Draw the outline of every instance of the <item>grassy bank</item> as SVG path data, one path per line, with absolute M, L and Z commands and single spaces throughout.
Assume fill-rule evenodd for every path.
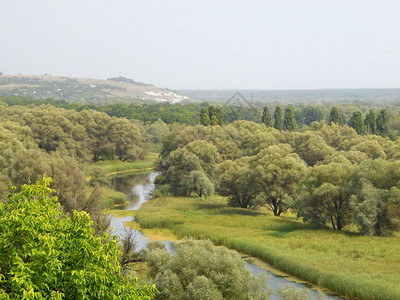
M 312 226 L 301 222 L 292 217 L 275 217 L 267 212 L 240 209 L 227 207 L 222 199 L 205 201 L 188 198 L 158 198 L 145 203 L 140 210 L 136 212 L 136 218 L 142 228 L 167 228 L 180 237 L 189 236 L 197 238 L 208 238 L 217 244 L 223 245 L 262 259 L 277 268 L 304 280 L 336 292 L 350 299 L 400 299 L 400 237 L 369 237 L 343 232 L 336 232 L 329 230 L 318 230 Z
M 101 161 L 87 165 L 85 168 L 85 173 L 90 174 L 91 169 L 94 167 L 99 167 L 103 170 L 110 175 L 118 174 L 119 173 L 139 171 L 152 170 L 158 157 L 159 153 L 149 153 L 144 160 L 140 160 L 133 162 L 122 162 L 118 160 L 108 161 Z
M 124 193 L 120 192 L 117 191 L 109 187 L 102 187 L 102 192 L 103 194 L 101 204 L 102 208 L 106 209 L 107 208 L 115 207 L 116 206 L 120 206 L 124 205 L 126 201 L 126 197 Z M 88 186 L 86 191 L 88 197 L 93 192 L 94 188 L 90 186 Z

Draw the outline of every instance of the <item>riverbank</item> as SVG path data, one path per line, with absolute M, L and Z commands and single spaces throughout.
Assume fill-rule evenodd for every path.
M 329 230 L 318 230 L 312 226 L 301 222 L 292 217 L 275 217 L 267 212 L 226 207 L 224 199 L 218 198 L 211 200 L 196 200 L 192 198 L 157 198 L 145 203 L 140 210 L 136 212 L 136 218 L 142 228 L 167 228 L 179 237 L 190 236 L 197 238 L 207 238 L 216 243 L 259 258 L 276 268 L 311 283 L 338 293 L 350 299 L 400 299 L 400 275 L 398 271 L 400 266 L 400 237 L 369 237 L 343 232 L 336 232 Z
M 86 174 L 90 174 L 91 168 L 96 167 L 100 168 L 109 176 L 125 173 L 141 171 L 145 171 L 148 172 L 154 169 L 157 160 L 159 155 L 158 153 L 149 152 L 145 157 L 145 159 L 132 162 L 123 162 L 118 160 L 108 161 L 101 161 L 89 164 L 85 166 L 85 170 Z
M 85 166 L 85 172 L 87 176 L 87 181 L 91 180 L 90 179 L 90 175 L 91 171 L 94 167 L 101 168 L 105 172 L 107 177 L 111 179 L 115 177 L 126 176 L 130 174 L 141 173 L 145 173 L 150 172 L 155 169 L 155 165 L 158 158 L 159 154 L 150 152 L 145 157 L 145 159 L 132 162 L 122 162 L 118 160 L 108 161 L 101 161 L 94 163 L 89 164 Z M 102 209 L 108 209 L 112 208 L 116 206 L 123 206 L 126 202 L 126 198 L 125 194 L 121 192 L 116 190 L 109 186 L 103 186 L 102 189 L 103 196 L 102 199 Z M 94 188 L 89 186 L 87 188 L 87 194 L 90 195 Z

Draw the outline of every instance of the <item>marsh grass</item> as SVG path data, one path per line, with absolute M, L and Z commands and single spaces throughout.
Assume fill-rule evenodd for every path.
M 223 245 L 259 258 L 269 263 L 274 267 L 299 278 L 333 291 L 350 299 L 400 299 L 400 240 L 399 236 L 389 237 L 374 237 L 360 236 L 351 232 L 337 232 L 327 229 L 319 229 L 295 219 L 292 215 L 281 217 L 275 217 L 265 211 L 251 211 L 228 207 L 223 204 L 223 199 L 161 198 L 157 198 L 144 204 L 140 210 L 136 212 L 136 219 L 140 224 L 142 228 L 167 228 L 179 237 L 190 236 L 196 238 L 208 238 L 218 245 Z
M 120 192 L 117 191 L 109 187 L 102 187 L 102 191 L 103 197 L 102 195 L 101 205 L 102 209 L 113 208 L 119 208 L 117 207 L 123 208 L 126 202 L 126 197 L 124 193 Z M 87 196 L 89 196 L 92 192 L 94 188 L 89 186 L 88 188 L 87 186 Z
M 145 170 L 149 170 L 153 169 L 158 158 L 158 153 L 149 153 L 144 160 L 138 160 L 134 162 L 122 162 L 118 160 L 108 161 L 101 161 L 89 164 L 85 168 L 86 174 L 90 174 L 91 169 L 94 167 L 99 167 L 111 175 L 122 172 L 134 171 Z

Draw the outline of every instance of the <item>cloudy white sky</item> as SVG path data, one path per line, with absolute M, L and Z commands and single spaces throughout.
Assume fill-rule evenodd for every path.
M 369 0 L 283 0 L 267 1 L 245 0 L 241 1 L 227 0 L 56 0 L 0 0 L 0 70 L 8 74 L 44 74 L 98 78 L 124 76 L 163 87 L 201 89 L 251 88 L 264 89 L 336 88 L 400 87 L 400 0 L 373 1 Z

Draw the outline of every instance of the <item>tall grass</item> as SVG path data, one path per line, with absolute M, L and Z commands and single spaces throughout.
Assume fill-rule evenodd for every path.
M 360 236 L 353 233 L 339 232 L 323 229 L 318 229 L 311 225 L 305 224 L 292 217 L 275 217 L 265 211 L 251 211 L 228 207 L 218 201 L 196 200 L 189 198 L 156 198 L 143 205 L 136 215 L 137 220 L 142 228 L 167 228 L 180 237 L 189 236 L 197 238 L 208 238 L 217 244 L 226 246 L 262 259 L 277 268 L 297 277 L 338 293 L 350 299 L 400 299 L 400 237 L 374 237 Z
M 149 170 L 154 168 L 156 162 L 158 157 L 158 153 L 149 153 L 144 160 L 139 160 L 132 162 L 122 162 L 118 160 L 108 161 L 101 161 L 89 164 L 85 168 L 86 174 L 90 174 L 91 169 L 94 167 L 99 167 L 107 173 L 115 173 L 128 171 L 133 170 Z
M 110 208 L 118 206 L 124 206 L 126 202 L 126 197 L 124 193 L 120 192 L 117 191 L 109 187 L 102 187 L 102 194 L 103 194 L 101 202 L 101 208 L 103 209 Z M 87 196 L 88 196 L 93 192 L 94 188 L 92 187 L 87 187 Z

